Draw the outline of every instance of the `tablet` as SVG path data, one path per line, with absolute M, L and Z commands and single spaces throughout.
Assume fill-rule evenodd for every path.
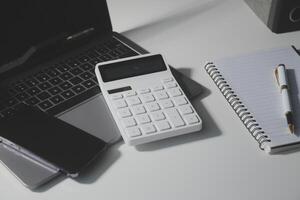
M 76 177 L 82 169 L 95 159 L 97 155 L 105 150 L 108 145 L 100 139 L 81 130 L 39 110 L 29 106 L 23 106 L 18 112 L 17 114 L 11 117 L 0 120 L 0 139 L 3 143 L 12 148 L 51 168 L 59 170 L 73 177 Z

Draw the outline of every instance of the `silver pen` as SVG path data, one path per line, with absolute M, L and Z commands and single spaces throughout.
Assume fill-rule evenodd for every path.
M 292 109 L 289 92 L 289 87 L 288 82 L 285 65 L 284 64 L 280 64 L 276 67 L 275 71 L 275 75 L 280 91 L 282 99 L 284 115 L 285 115 L 287 121 L 288 127 L 291 133 L 294 134 L 295 132 L 295 127 L 294 122 Z

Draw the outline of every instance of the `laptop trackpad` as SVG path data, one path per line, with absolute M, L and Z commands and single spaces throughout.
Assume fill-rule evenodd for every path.
M 60 119 L 97 137 L 108 143 L 112 143 L 118 140 L 121 136 L 117 127 L 106 104 L 103 95 L 99 95 L 91 100 L 59 116 Z

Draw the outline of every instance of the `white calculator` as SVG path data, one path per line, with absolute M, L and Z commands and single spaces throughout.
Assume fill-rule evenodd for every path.
M 161 55 L 157 54 L 148 54 L 146 55 L 136 56 L 128 58 L 105 62 L 97 64 L 95 71 L 97 76 L 102 93 L 125 142 L 130 145 L 137 145 L 197 131 L 201 130 L 202 126 L 202 121 L 172 74 L 169 67 Z

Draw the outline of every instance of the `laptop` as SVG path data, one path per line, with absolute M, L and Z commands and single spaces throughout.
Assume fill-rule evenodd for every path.
M 23 102 L 36 107 L 41 110 L 55 116 L 111 144 L 119 140 L 120 135 L 101 94 L 94 71 L 95 65 L 100 62 L 133 56 L 148 52 L 120 34 L 113 32 L 106 0 L 100 0 L 48 0 L 44 1 L 32 0 L 3 0 L 0 7 L 0 24 L 1 28 L 0 37 L 0 119 L 14 114 L 14 110 Z M 59 174 L 36 163 L 1 144 L 0 149 L 0 160 L 27 187 L 34 188 Z M 198 84 L 185 77 L 173 69 L 174 75 L 178 77 L 186 93 L 190 97 L 197 96 L 200 92 Z

